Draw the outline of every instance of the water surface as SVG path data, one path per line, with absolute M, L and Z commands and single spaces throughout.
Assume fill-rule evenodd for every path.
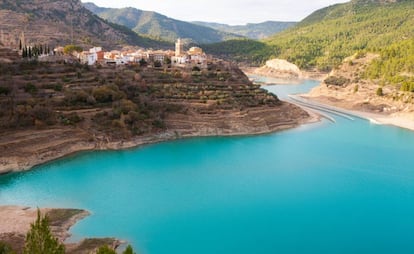
M 414 133 L 394 127 L 374 125 L 362 120 L 352 121 L 335 116 L 337 123 L 322 122 L 268 135 L 245 137 L 196 138 L 152 145 L 130 150 L 106 152 L 87 152 L 38 167 L 33 171 L 0 177 L 0 204 L 14 204 L 45 207 L 70 207 L 87 209 L 92 212 L 91 216 L 82 221 L 73 228 L 74 239 L 95 236 L 115 236 L 130 241 L 140 254 L 179 254 L 219 254 L 334 253 L 414 253 Z M 311 80 L 303 86 L 274 86 L 267 89 L 276 92 L 281 89 L 280 94 L 301 92 L 315 85 Z

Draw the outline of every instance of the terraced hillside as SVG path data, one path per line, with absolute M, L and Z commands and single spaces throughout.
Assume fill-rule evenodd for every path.
M 125 45 L 136 45 L 144 47 L 165 47 L 168 43 L 157 41 L 142 37 L 133 32 L 128 28 L 105 21 L 95 15 L 84 7 L 79 0 L 36 0 L 32 1 L 26 0 L 0 0 L 0 22 L 2 32 L 6 38 L 16 45 L 18 42 L 23 31 L 24 32 L 27 44 L 48 44 L 53 45 L 74 43 L 87 46 L 98 45 L 110 48 L 119 47 Z
M 57 62 L 52 63 L 38 62 L 18 62 L 1 65 L 0 72 L 0 171 L 24 168 L 80 150 L 101 149 L 128 147 L 144 143 L 190 136 L 227 135 L 265 133 L 294 126 L 308 118 L 308 114 L 297 107 L 280 101 L 276 97 L 250 82 L 246 76 L 236 67 L 225 62 L 210 65 L 209 70 L 164 68 L 154 68 L 135 66 L 122 67 L 106 66 L 91 67 L 73 63 Z

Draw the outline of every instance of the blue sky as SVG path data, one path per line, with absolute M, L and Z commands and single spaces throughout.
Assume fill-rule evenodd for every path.
M 348 2 L 350 0 L 225 0 L 131 0 L 82 0 L 82 2 L 92 2 L 99 6 L 104 7 L 122 8 L 123 7 L 133 7 L 144 10 L 155 11 L 173 18 L 186 21 L 203 21 L 223 23 L 235 25 L 236 24 L 257 23 L 269 20 L 280 21 L 299 21 L 316 10 L 336 3 Z

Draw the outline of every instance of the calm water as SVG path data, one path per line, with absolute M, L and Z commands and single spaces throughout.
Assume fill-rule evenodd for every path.
M 112 152 L 90 152 L 48 164 L 30 172 L 0 177 L 0 204 L 20 204 L 34 206 L 85 208 L 93 214 L 72 228 L 76 239 L 87 236 L 114 236 L 131 241 L 138 253 L 151 254 L 215 254 L 342 253 L 414 253 L 414 132 L 392 127 L 373 125 L 366 121 L 359 120 L 353 121 L 336 117 L 337 123 L 323 122 L 269 135 L 252 137 L 200 138 L 152 145 L 132 150 Z M 275 91 L 282 89 L 284 94 L 298 92 L 316 84 L 308 80 L 304 86 L 275 86 L 268 89 Z

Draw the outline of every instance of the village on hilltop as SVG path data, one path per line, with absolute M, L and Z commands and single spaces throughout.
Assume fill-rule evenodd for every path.
M 35 46 L 31 44 L 28 46 L 23 32 L 18 36 L 0 31 L 0 44 L 15 50 L 24 58 L 30 58 L 35 57 L 41 61 L 50 61 L 57 57 L 68 55 L 83 64 L 92 65 L 98 64 L 115 65 L 122 65 L 135 64 L 146 65 L 156 67 L 162 67 L 166 65 L 174 67 L 197 67 L 201 69 L 207 68 L 207 65 L 213 61 L 213 57 L 204 53 L 202 48 L 198 47 L 192 47 L 187 51 L 184 50 L 184 42 L 179 38 L 175 44 L 175 51 L 169 50 L 135 49 L 129 48 L 122 50 L 116 50 L 106 51 L 101 47 L 94 47 L 82 52 L 81 47 L 68 53 L 63 46 L 59 46 L 52 49 L 45 45 L 41 45 Z
M 169 50 L 147 50 L 143 49 L 135 50 L 126 50 L 124 51 L 114 50 L 106 52 L 100 47 L 96 47 L 92 48 L 88 51 L 81 52 L 76 55 L 80 62 L 84 64 L 93 65 L 97 63 L 104 64 L 112 64 L 119 65 L 139 63 L 145 63 L 154 65 L 156 67 L 160 67 L 166 64 L 176 67 L 196 66 L 200 68 L 207 68 L 207 63 L 213 59 L 205 54 L 201 48 L 197 47 L 192 47 L 187 51 L 184 50 L 184 45 L 181 39 L 178 39 L 176 43 L 175 51 Z M 56 50 L 60 51 L 64 48 L 58 48 Z

